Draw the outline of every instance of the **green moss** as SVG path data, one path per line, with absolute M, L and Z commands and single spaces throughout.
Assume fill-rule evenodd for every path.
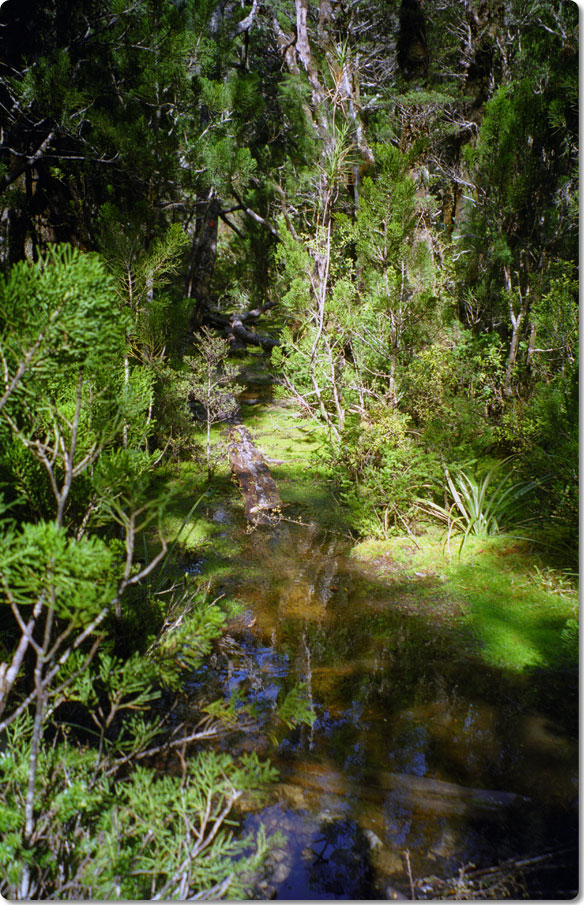
M 352 554 L 359 559 L 395 563 L 411 577 L 433 576 L 441 583 L 442 593 L 459 606 L 457 620 L 470 629 L 477 640 L 483 659 L 491 665 L 517 671 L 533 667 L 556 668 L 577 663 L 577 643 L 578 593 L 566 575 L 546 568 L 543 558 L 534 551 L 531 543 L 504 536 L 490 539 L 470 539 L 460 556 L 450 556 L 444 546 L 443 536 L 434 528 L 417 538 L 391 538 L 385 541 L 369 539 L 355 546 Z M 432 606 L 437 591 L 421 581 L 417 597 Z
M 565 588 L 545 587 L 540 571 L 534 569 L 534 553 L 514 541 L 499 539 L 499 543 L 488 546 L 481 554 L 460 563 L 451 565 L 453 589 L 470 603 L 466 617 L 473 631 L 482 644 L 483 657 L 491 664 L 518 670 L 528 667 L 557 667 L 571 660 L 574 653 L 566 643 L 563 636 L 568 622 L 577 618 L 578 602 L 576 590 L 567 593 Z
M 483 659 L 491 665 L 515 671 L 536 667 L 558 667 L 578 661 L 577 592 L 564 572 L 553 572 L 530 542 L 503 536 L 491 538 L 469 538 L 459 556 L 457 543 L 449 545 L 441 528 L 428 525 L 420 535 L 365 540 L 353 547 L 352 557 L 375 563 L 381 571 L 390 572 L 395 589 L 404 584 L 418 614 L 426 612 L 429 622 L 441 612 L 474 637 Z M 170 482 L 175 499 L 163 526 L 170 543 L 178 536 L 177 555 L 204 551 L 204 579 L 214 588 L 237 594 L 237 584 L 253 576 L 254 569 L 245 563 L 243 555 L 242 519 L 237 515 L 239 496 L 231 477 L 227 458 L 224 454 L 209 485 L 206 481 L 203 467 L 195 462 L 183 463 Z M 309 420 L 302 419 L 291 405 L 274 404 L 255 406 L 246 413 L 246 424 L 256 444 L 266 458 L 283 500 L 283 518 L 312 523 L 341 532 L 346 524 L 346 511 L 330 492 L 326 472 L 318 458 L 325 441 L 325 431 Z M 231 511 L 235 519 L 229 526 L 212 522 L 213 509 L 220 505 Z M 204 500 L 195 512 L 186 519 L 195 499 L 206 489 Z M 213 439 L 216 444 L 224 442 L 223 430 L 214 430 Z
M 182 515 L 173 513 L 166 516 L 164 520 L 164 524 L 163 528 L 166 538 L 171 542 L 178 539 L 181 545 L 186 551 L 191 552 L 198 550 L 202 545 L 208 541 L 212 533 L 212 526 L 204 520 L 198 519 L 195 516 L 185 524 L 184 524 Z
M 325 431 L 311 420 L 301 418 L 294 407 L 274 404 L 255 408 L 246 420 L 246 424 L 258 449 L 264 454 L 284 505 L 284 518 L 306 521 L 316 521 L 321 527 L 342 531 L 347 515 L 341 504 L 332 496 L 327 484 L 327 474 L 319 460 L 319 453 L 324 447 Z

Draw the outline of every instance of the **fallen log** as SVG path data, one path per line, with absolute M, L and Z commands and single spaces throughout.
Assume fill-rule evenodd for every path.
M 389 802 L 396 806 L 408 808 L 415 812 L 435 813 L 443 816 L 458 815 L 464 816 L 480 814 L 483 819 L 489 816 L 495 818 L 502 817 L 507 809 L 527 804 L 528 799 L 512 792 L 474 788 L 428 777 L 420 777 L 410 774 L 377 771 L 366 784 L 354 783 L 328 765 L 312 764 L 299 769 L 280 787 L 285 788 L 292 784 L 340 798 L 359 798 L 385 805 Z
M 238 481 L 244 501 L 246 518 L 254 525 L 272 525 L 277 522 L 282 505 L 278 490 L 263 456 L 255 446 L 248 430 L 241 425 L 234 425 L 229 428 L 229 448 L 231 468 Z
M 274 307 L 275 303 L 268 302 L 259 308 L 240 313 L 223 313 L 215 308 L 208 307 L 203 316 L 204 322 L 219 330 L 233 342 L 238 342 L 248 345 L 254 345 L 262 348 L 266 351 L 270 351 L 275 347 L 280 345 L 279 341 L 268 335 L 257 333 L 254 329 L 250 329 L 245 324 L 253 324 L 267 311 Z
M 246 344 L 250 344 L 258 346 L 267 351 L 271 351 L 275 347 L 280 345 L 279 341 L 263 334 L 259 334 L 251 331 L 244 327 L 242 319 L 240 315 L 233 315 L 230 326 L 228 329 L 236 338 Z

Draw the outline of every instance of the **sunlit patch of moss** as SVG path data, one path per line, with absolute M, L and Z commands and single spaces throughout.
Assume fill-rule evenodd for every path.
M 246 424 L 258 448 L 264 455 L 278 488 L 283 504 L 283 518 L 307 522 L 316 521 L 321 527 L 342 531 L 346 518 L 346 512 L 331 494 L 326 482 L 326 476 L 317 456 L 325 441 L 325 431 L 311 420 L 300 417 L 295 408 L 281 404 L 257 407 L 247 416 Z
M 207 542 L 212 534 L 214 527 L 204 520 L 198 519 L 195 516 L 185 524 L 183 519 L 180 514 L 169 513 L 165 516 L 163 528 L 164 534 L 168 541 L 172 542 L 178 538 L 181 547 L 188 552 L 194 552 Z
M 459 605 L 454 618 L 469 628 L 479 644 L 482 658 L 489 664 L 517 671 L 532 667 L 554 668 L 577 664 L 578 648 L 577 644 L 578 596 L 572 577 L 551 570 L 530 541 L 504 536 L 486 539 L 470 538 L 461 555 L 450 555 L 438 530 L 432 529 L 414 539 L 406 537 L 364 541 L 353 548 L 353 557 L 374 562 L 381 571 L 389 561 L 410 577 L 420 579 L 417 592 L 415 582 L 411 587 L 420 602 L 426 601 L 429 621 L 436 602 L 436 587 L 428 587 L 426 579 L 431 576 L 438 580 L 442 589 L 439 593 Z
M 435 574 L 438 578 L 445 578 L 448 566 L 448 557 L 444 555 L 443 542 L 443 532 L 435 526 L 430 526 L 421 534 L 414 535 L 390 536 L 386 539 L 372 538 L 366 538 L 353 547 L 351 554 L 355 558 L 367 561 L 373 560 L 390 561 L 403 569 L 405 575 L 411 577 L 420 572 Z
M 565 587 L 560 590 L 545 587 L 534 571 L 535 557 L 528 546 L 509 539 L 500 538 L 497 543 L 484 544 L 480 553 L 459 563 L 453 561 L 450 568 L 450 580 L 456 592 L 469 602 L 466 619 L 482 644 L 484 659 L 493 664 L 519 670 L 528 666 L 555 667 L 573 661 L 574 651 L 565 640 L 565 631 L 568 622 L 577 618 L 578 602 L 576 591 L 568 592 Z

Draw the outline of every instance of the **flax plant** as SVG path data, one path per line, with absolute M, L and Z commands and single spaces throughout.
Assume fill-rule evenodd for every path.
M 542 482 L 538 481 L 527 482 L 515 481 L 510 473 L 500 473 L 509 459 L 495 465 L 483 477 L 478 477 L 469 470 L 461 469 L 453 473 L 444 465 L 445 490 L 450 499 L 449 503 L 441 505 L 429 500 L 419 500 L 418 504 L 421 510 L 437 518 L 448 526 L 447 544 L 449 545 L 452 533 L 461 532 L 460 554 L 469 535 L 484 537 L 496 535 L 525 523 L 522 508 L 523 499 Z

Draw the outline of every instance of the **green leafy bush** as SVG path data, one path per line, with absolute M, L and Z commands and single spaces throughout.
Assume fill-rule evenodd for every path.
M 206 751 L 188 759 L 183 777 L 162 775 L 150 767 L 137 766 L 124 776 L 111 767 L 103 770 L 102 753 L 97 746 L 82 748 L 66 740 L 43 746 L 39 753 L 37 800 L 39 810 L 33 849 L 23 845 L 25 813 L 21 792 L 26 787 L 33 730 L 31 718 L 23 717 L 10 726 L 0 758 L 0 892 L 9 899 L 19 899 L 24 864 L 31 871 L 30 894 L 36 898 L 96 900 L 187 899 L 204 892 L 213 897 L 243 897 L 268 847 L 261 831 L 255 839 L 236 837 L 232 810 L 243 793 L 256 794 L 275 777 L 274 771 L 251 754 L 237 763 L 228 755 Z
M 441 473 L 438 457 L 415 442 L 409 430 L 409 418 L 390 407 L 379 404 L 371 407 L 369 419 L 352 423 L 344 436 L 344 442 L 340 451 L 330 450 L 330 470 L 339 489 L 341 497 L 352 509 L 354 526 L 363 533 L 386 537 L 390 532 L 408 530 L 417 517 L 416 500 L 426 488 L 435 486 Z
M 265 839 L 250 845 L 250 857 L 228 827 L 231 811 L 245 788 L 255 789 L 274 774 L 253 758 L 237 763 L 227 755 L 200 752 L 188 760 L 182 778 L 163 776 L 144 764 L 158 751 L 176 748 L 176 735 L 155 707 L 163 692 L 178 688 L 186 671 L 199 664 L 222 627 L 224 614 L 188 589 L 165 609 L 155 602 L 149 579 L 168 552 L 160 521 L 171 496 L 155 470 L 159 455 L 148 451 L 153 374 L 144 361 L 130 367 L 129 342 L 139 342 L 125 303 L 100 258 L 63 247 L 52 249 L 36 263 L 19 263 L 0 284 L 0 356 L 3 364 L 0 397 L 1 468 L 13 508 L 0 507 L 0 613 L 2 648 L 0 671 L 0 829 L 0 892 L 8 898 L 118 899 L 183 898 L 243 893 L 245 872 L 263 856 Z M 143 279 L 168 263 L 168 248 L 155 246 L 142 264 Z M 190 741 L 218 733 L 210 728 Z M 140 354 L 150 348 L 142 336 Z

